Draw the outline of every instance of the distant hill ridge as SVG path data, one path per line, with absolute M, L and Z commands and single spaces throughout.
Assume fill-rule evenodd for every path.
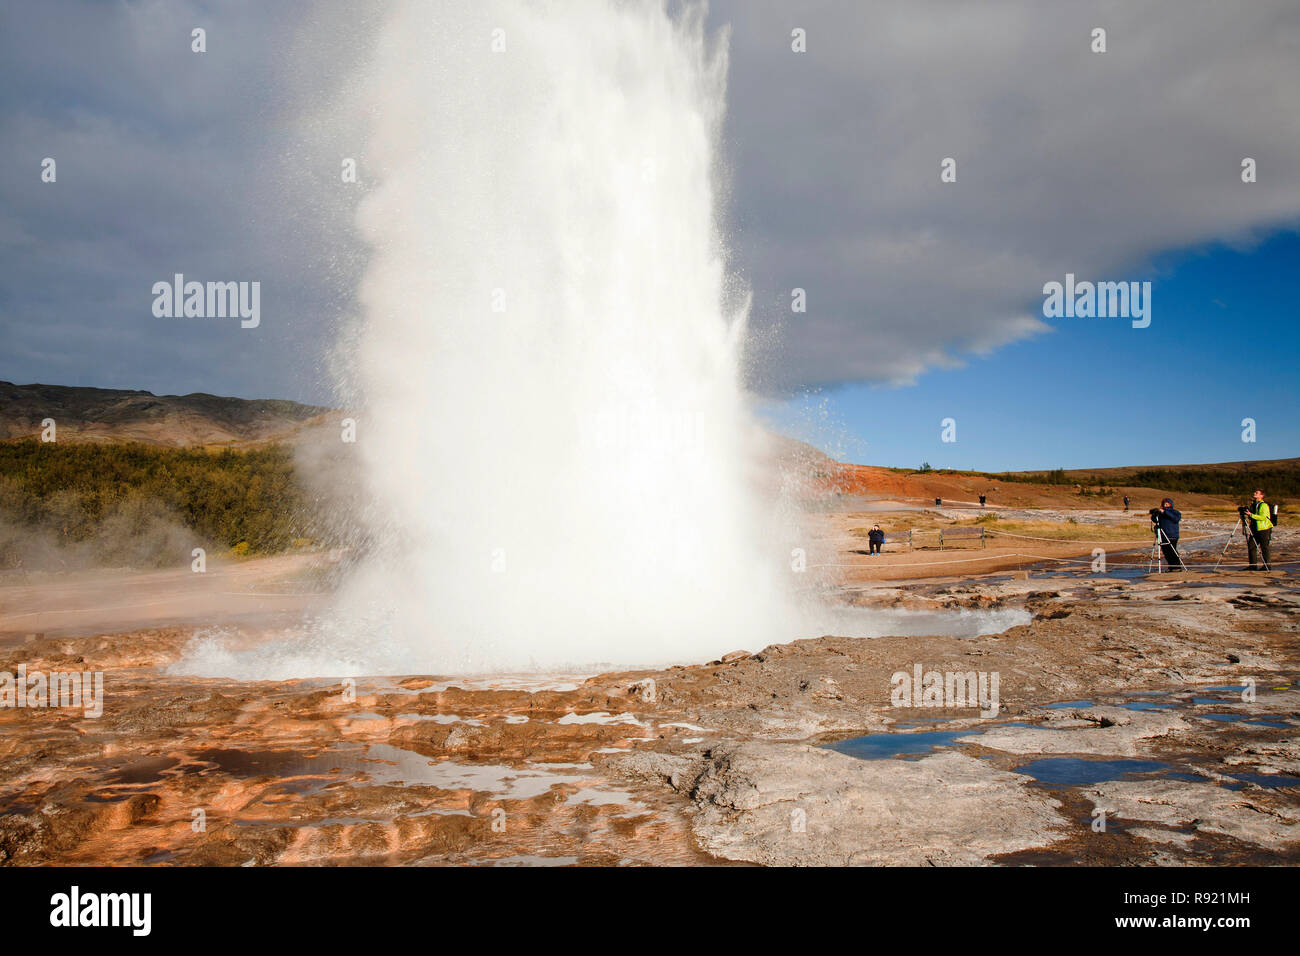
M 277 399 L 244 399 L 200 393 L 159 396 L 147 391 L 0 382 L 0 441 L 39 436 L 44 419 L 54 419 L 59 441 L 96 442 L 134 441 L 163 446 L 240 445 L 292 439 L 303 427 L 339 413 L 330 408 Z
M 1300 495 L 1300 459 L 1183 465 L 1158 465 L 985 474 L 944 469 L 925 471 L 839 463 L 807 444 L 772 434 L 773 456 L 803 472 L 822 490 L 854 495 L 968 502 L 987 492 L 991 504 L 1073 506 L 1114 504 L 1127 492 L 1138 500 L 1171 491 L 1191 492 L 1195 502 L 1206 504 L 1246 493 L 1261 480 L 1271 495 Z M 59 442 L 106 443 L 132 441 L 163 447 L 251 447 L 277 441 L 300 442 L 329 425 L 333 433 L 345 411 L 284 400 L 223 397 L 204 393 L 159 396 L 146 391 L 0 382 L 0 441 L 39 437 L 44 418 L 56 420 Z

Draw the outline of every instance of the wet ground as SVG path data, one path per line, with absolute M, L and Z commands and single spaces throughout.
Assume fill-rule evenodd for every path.
M 900 724 L 890 731 L 836 741 L 826 747 L 859 759 L 916 758 L 951 748 L 969 748 L 968 752 L 1021 775 L 1066 805 L 1092 805 L 1087 817 L 1090 834 L 1103 834 L 1102 823 L 1126 832 L 1132 843 L 1135 812 L 1099 821 L 1107 808 L 1103 784 L 1152 782 L 1171 787 L 1166 795 L 1177 795 L 1179 783 L 1220 789 L 1239 794 L 1259 788 L 1283 791 L 1279 818 L 1287 821 L 1277 834 L 1286 838 L 1297 821 L 1290 808 L 1300 805 L 1300 783 L 1293 745 L 1300 732 L 1300 674 L 1289 680 L 1272 680 L 1264 690 L 1243 685 L 1227 685 L 1177 692 L 1156 691 L 1123 695 L 1105 700 L 1075 700 L 1048 704 L 1040 710 L 1046 720 L 989 721 L 961 730 L 914 729 Z M 1089 739 L 1052 748 L 1059 753 L 1077 745 L 1080 755 L 1035 756 L 1041 746 L 1028 731 L 1047 731 L 1063 734 L 1107 726 L 1124 726 L 1124 716 L 1109 709 L 1176 717 L 1183 725 L 1153 739 L 1146 758 L 1106 756 Z M 1287 847 L 1285 839 L 1280 846 L 1240 845 L 1235 849 L 1239 857 L 1265 863 L 1299 858 L 1300 847 Z M 1067 840 L 1035 851 L 1036 863 L 1068 865 L 1077 856 L 1077 846 Z M 1168 831 L 1191 837 L 1201 828 L 1214 832 L 1213 820 L 1180 821 Z M 1011 744 L 1024 737 L 1026 746 L 1013 755 L 988 740 L 989 732 L 1008 733 Z M 1248 792 L 1237 800 L 1251 813 L 1269 811 L 1269 807 L 1250 802 Z M 1214 723 L 1234 726 L 1231 735 L 1214 732 Z M 1145 830 L 1143 842 L 1161 842 L 1153 830 Z M 1240 766 L 1253 766 L 1257 772 L 1242 771 Z M 1266 759 L 1269 754 L 1283 757 L 1281 761 Z
M 7 863 L 628 865 L 713 863 L 1164 864 L 1300 862 L 1300 659 L 1296 589 L 1287 577 L 1224 575 L 1217 578 L 939 581 L 842 594 L 855 607 L 948 613 L 1023 608 L 1033 619 L 1001 633 L 820 638 L 740 652 L 718 661 L 655 671 L 466 679 L 425 675 L 340 681 L 237 681 L 166 675 L 193 636 L 193 626 L 156 627 L 110 634 L 31 637 L 0 652 L 0 671 L 103 671 L 104 713 L 96 718 L 72 708 L 0 708 L 0 859 Z M 983 719 L 974 707 L 891 706 L 891 674 L 924 670 L 999 674 L 998 715 Z

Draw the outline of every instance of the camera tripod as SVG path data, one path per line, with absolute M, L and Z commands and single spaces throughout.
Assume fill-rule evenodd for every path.
M 1148 565 L 1148 571 L 1157 573 L 1161 572 L 1161 563 L 1163 555 L 1163 545 L 1169 545 L 1177 560 L 1177 565 L 1170 568 L 1175 567 L 1179 570 L 1185 570 L 1181 557 L 1178 553 L 1175 543 L 1165 534 L 1158 524 L 1153 521 L 1154 531 L 1154 539 Z
M 1271 571 L 1268 562 L 1264 560 L 1263 550 L 1251 524 L 1246 514 L 1239 511 L 1239 519 L 1232 531 L 1219 558 L 1216 562 L 1214 571 L 1218 571 L 1220 565 L 1239 530 L 1244 528 L 1245 536 L 1248 540 L 1254 543 L 1265 571 Z

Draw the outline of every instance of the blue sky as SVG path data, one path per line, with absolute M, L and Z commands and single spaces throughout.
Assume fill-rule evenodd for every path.
M 795 401 L 767 404 L 764 416 L 784 432 L 807 440 L 833 456 L 865 464 L 965 468 L 990 471 L 1206 462 L 1293 457 L 1300 454 L 1300 388 L 1294 364 L 1300 352 L 1295 281 L 1300 277 L 1300 233 L 1285 231 L 1246 251 L 1217 245 L 1158 258 L 1154 272 L 1152 325 L 1135 330 L 1127 319 L 1050 319 L 1051 331 L 1002 348 L 959 369 L 927 371 L 914 385 L 899 387 L 854 385 L 808 393 Z M 942 443 L 940 421 L 949 416 L 957 421 L 956 443 Z M 1256 442 L 1243 443 L 1241 420 L 1248 417 L 1256 421 Z

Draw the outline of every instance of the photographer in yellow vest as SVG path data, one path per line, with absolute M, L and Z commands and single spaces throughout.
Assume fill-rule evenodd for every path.
M 1270 554 L 1271 532 L 1273 528 L 1272 513 L 1270 507 L 1264 500 L 1263 490 L 1257 490 L 1252 494 L 1253 501 L 1243 518 L 1249 523 L 1246 529 L 1249 560 L 1249 570 L 1270 570 Z M 1257 564 L 1257 559 L 1262 557 L 1262 564 Z

